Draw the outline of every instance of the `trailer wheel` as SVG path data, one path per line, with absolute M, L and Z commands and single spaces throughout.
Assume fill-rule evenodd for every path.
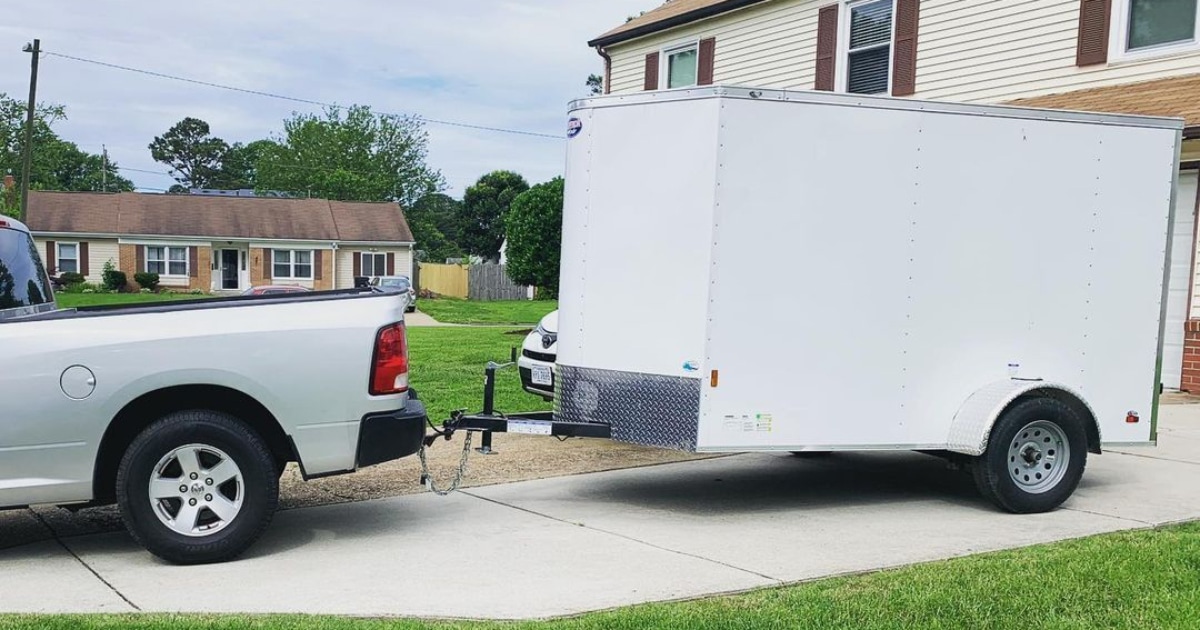
M 118 469 L 116 493 L 123 521 L 132 537 L 153 554 L 175 564 L 200 564 L 231 560 L 245 551 L 259 538 L 271 521 L 278 503 L 279 481 L 276 462 L 260 435 L 230 415 L 209 411 L 184 411 L 167 415 L 144 430 L 128 448 Z
M 1015 513 L 1037 513 L 1049 511 L 1059 506 L 1073 493 L 1082 477 L 1087 457 L 1086 431 L 1082 420 L 1066 405 L 1054 399 L 1038 398 L 1018 403 L 1004 412 L 993 426 L 987 451 L 973 462 L 973 476 L 981 494 L 1002 509 Z

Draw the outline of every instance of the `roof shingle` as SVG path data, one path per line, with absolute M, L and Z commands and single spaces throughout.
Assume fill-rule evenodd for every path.
M 663 4 L 601 35 L 589 43 L 589 46 L 605 46 L 669 28 L 766 0 L 668 0 Z
M 1054 94 L 1011 101 L 1011 105 L 1043 108 L 1174 117 L 1184 118 L 1188 127 L 1200 125 L 1200 73 L 1176 77 Z
M 294 199 L 124 193 L 87 193 L 31 191 L 27 216 L 29 229 L 36 232 L 286 240 L 412 242 L 413 237 L 399 205 L 394 203 L 343 202 L 312 199 Z

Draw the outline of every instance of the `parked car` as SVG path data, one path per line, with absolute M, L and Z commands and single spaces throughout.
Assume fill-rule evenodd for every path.
M 385 276 L 373 278 L 372 285 L 383 289 L 403 292 L 407 294 L 409 301 L 407 308 L 407 312 L 413 312 L 417 310 L 417 293 L 410 279 L 406 276 L 399 275 L 395 276 Z
M 311 292 L 306 287 L 287 285 L 267 285 L 263 286 L 253 287 L 243 292 L 242 296 L 274 295 L 292 293 L 298 293 Z
M 48 276 L 27 227 L 0 216 L 0 418 L 0 510 L 39 504 L 84 506 L 116 503 L 132 537 L 162 559 L 185 564 L 230 560 L 248 548 L 266 529 L 278 504 L 279 478 L 288 462 L 298 462 L 304 479 L 344 473 L 419 452 L 427 420 L 423 405 L 409 392 L 407 348 L 403 310 L 407 302 L 396 294 L 373 290 L 287 293 L 260 301 L 232 298 L 58 310 Z
M 555 382 L 555 368 L 557 351 L 558 310 L 543 317 L 536 328 L 527 335 L 523 342 L 522 353 L 518 361 L 518 368 L 524 390 L 549 400 L 553 399 Z

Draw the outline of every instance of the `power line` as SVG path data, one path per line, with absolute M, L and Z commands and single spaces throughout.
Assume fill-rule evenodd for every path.
M 157 171 L 143 169 L 128 167 L 116 165 L 117 170 L 151 174 L 162 175 L 167 176 L 171 176 L 169 172 Z
M 345 106 L 313 100 L 227 85 L 116 64 L 44 50 L 44 54 L 79 62 L 176 81 L 292 102 L 341 110 L 348 109 Z M 562 136 L 532 131 L 510 129 L 428 118 L 414 114 L 415 118 L 428 123 L 468 129 L 561 140 Z M 395 117 L 404 117 L 404 115 L 379 112 L 380 115 Z

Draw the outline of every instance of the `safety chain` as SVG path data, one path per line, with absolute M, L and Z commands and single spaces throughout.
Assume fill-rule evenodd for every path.
M 466 473 L 467 463 L 471 448 L 473 432 L 467 432 L 459 464 L 449 488 L 445 489 L 439 489 L 430 472 L 426 453 L 427 447 L 423 445 L 419 452 L 419 457 L 422 471 L 421 478 L 421 484 L 439 496 L 446 496 L 458 490 Z

